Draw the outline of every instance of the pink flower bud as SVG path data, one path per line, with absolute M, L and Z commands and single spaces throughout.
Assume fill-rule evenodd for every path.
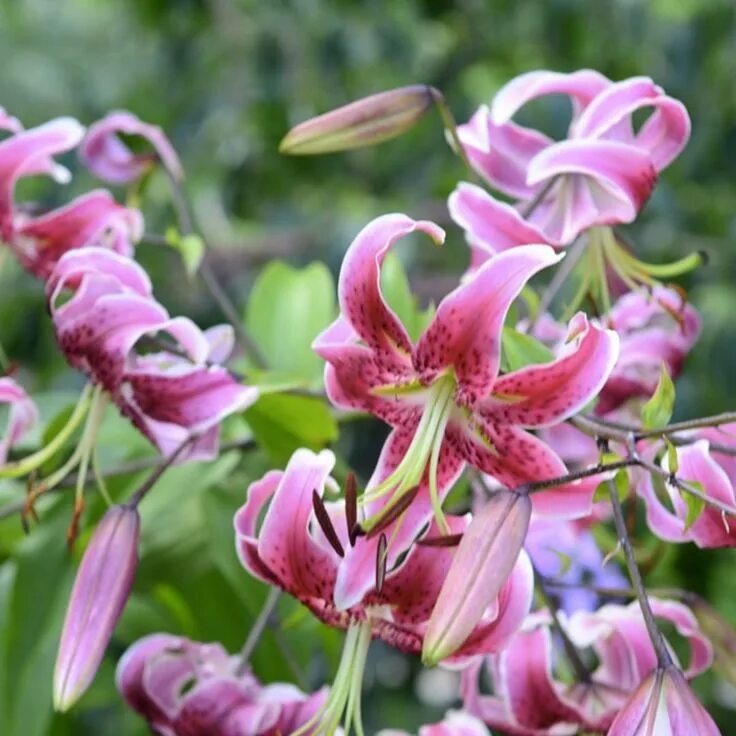
M 531 502 L 528 496 L 501 490 L 474 517 L 459 545 L 429 621 L 421 657 L 426 665 L 433 665 L 453 654 L 463 643 L 481 619 L 487 609 L 496 599 L 515 564 L 525 539 L 531 515 Z
M 93 680 L 119 617 L 126 603 L 133 581 L 138 558 L 139 516 L 136 509 L 124 506 L 113 506 L 107 512 L 99 524 L 86 550 L 79 568 L 68 606 L 55 667 L 53 695 L 56 711 L 66 711 L 81 697 Z
M 412 85 L 369 96 L 304 122 L 291 129 L 278 148 L 283 153 L 294 155 L 306 155 L 336 152 L 379 143 L 398 136 L 410 128 L 423 117 L 434 101 L 432 88 L 425 85 Z
M 675 736 L 720 736 L 720 732 L 713 720 L 694 695 L 681 671 L 673 665 L 664 669 L 656 669 L 645 679 L 623 707 L 608 731 L 608 736 L 658 736 L 662 734 Z

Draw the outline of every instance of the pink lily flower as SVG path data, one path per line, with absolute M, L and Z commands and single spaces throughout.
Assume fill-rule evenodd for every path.
M 23 126 L 18 119 L 11 115 L 2 107 L 0 107 L 0 130 L 6 131 L 10 133 L 17 133 L 23 130 Z
M 139 640 L 125 652 L 118 664 L 116 675 L 117 686 L 129 706 L 143 717 L 155 732 L 164 736 L 277 736 L 291 733 L 308 721 L 324 702 L 327 695 L 325 688 L 307 696 L 291 684 L 261 685 L 248 669 L 239 671 L 239 656 L 231 656 L 217 643 L 205 644 L 166 634 L 153 634 Z
M 493 685 L 494 695 L 480 694 L 479 676 L 484 665 L 483 660 L 476 660 L 463 672 L 462 689 L 465 709 L 489 725 L 513 736 L 571 736 L 585 730 L 598 731 L 607 729 L 628 698 L 656 667 L 656 656 L 647 634 L 638 604 L 634 602 L 628 606 L 606 605 L 594 613 L 580 612 L 562 622 L 569 637 L 578 648 L 592 647 L 600 664 L 591 674 L 591 682 L 571 684 L 554 677 L 551 620 L 546 610 L 532 614 L 504 650 L 487 658 L 485 662 Z M 712 651 L 709 641 L 700 631 L 694 616 L 688 608 L 676 602 L 652 599 L 655 615 L 672 623 L 690 645 L 690 663 L 685 675 L 689 679 L 709 668 L 712 660 Z
M 38 422 L 38 411 L 36 405 L 23 388 L 12 377 L 0 377 L 0 403 L 10 405 L 5 433 L 0 440 L 0 466 L 6 462 L 9 450 Z
M 16 216 L 11 246 L 24 267 L 39 278 L 47 280 L 61 256 L 70 250 L 90 246 L 106 247 L 126 257 L 132 256 L 134 244 L 143 236 L 143 220 L 140 211 L 119 205 L 106 190 L 96 190 L 81 196 L 64 206 L 37 217 Z
M 78 144 L 84 133 L 83 127 L 73 118 L 58 118 L 35 128 L 27 130 L 20 130 L 13 135 L 0 142 L 0 234 L 6 242 L 12 242 L 14 233 L 15 217 L 14 192 L 17 181 L 23 177 L 45 174 L 62 183 L 69 182 L 70 174 L 67 169 L 54 161 L 53 157 L 69 150 Z M 6 124 L 6 129 L 14 129 Z
M 575 413 L 597 393 L 612 370 L 618 351 L 618 336 L 589 323 L 582 313 L 570 321 L 569 341 L 554 362 L 526 367 L 505 375 L 499 375 L 501 330 L 509 306 L 532 275 L 560 259 L 548 246 L 518 247 L 493 258 L 440 302 L 433 320 L 415 344 L 385 301 L 380 290 L 380 266 L 387 252 L 399 239 L 416 231 L 424 232 L 441 244 L 445 234 L 437 225 L 396 214 L 379 217 L 363 229 L 346 252 L 339 278 L 340 318 L 314 341 L 314 350 L 327 361 L 325 380 L 328 396 L 337 406 L 371 412 L 395 428 L 388 442 L 398 462 L 392 473 L 364 495 L 362 500 L 370 516 L 360 524 L 368 532 L 426 477 L 431 504 L 439 523 L 442 494 L 438 477 L 451 478 L 468 463 L 497 478 L 500 483 L 512 487 L 534 480 L 565 474 L 564 464 L 547 446 L 525 430 L 555 424 Z M 541 494 L 535 494 L 535 503 L 543 503 Z
M 699 702 L 690 688 L 682 672 L 675 665 L 664 669 L 657 669 L 641 685 L 622 709 L 608 731 L 608 736 L 693 736 L 720 736 L 720 731 L 711 717 Z
M 176 182 L 184 179 L 184 173 L 178 155 L 160 127 L 143 122 L 138 117 L 127 111 L 114 111 L 91 126 L 80 147 L 79 154 L 82 163 L 99 178 L 112 184 L 123 185 L 131 183 L 139 179 L 158 159 Z M 119 137 L 121 133 L 125 135 L 142 137 L 153 146 L 154 152 L 146 154 L 134 154 Z
M 693 542 L 701 548 L 736 547 L 736 524 L 717 509 L 706 505 L 692 524 L 688 525 L 688 507 L 679 490 L 665 483 L 665 487 L 671 504 L 672 511 L 658 497 L 649 474 L 643 474 L 638 487 L 638 492 L 646 504 L 646 517 L 649 528 L 662 539 L 673 542 Z M 692 444 L 677 448 L 678 467 L 677 476 L 682 480 L 699 483 L 708 497 L 732 507 L 736 507 L 736 492 L 733 487 L 736 476 L 736 463 L 733 456 L 717 454 L 710 448 L 709 439 L 699 439 Z M 713 442 L 733 447 L 736 425 L 732 424 L 700 434 L 710 438 Z M 669 468 L 667 457 L 662 460 L 663 467 Z
M 581 70 L 571 74 L 537 71 L 523 74 L 506 84 L 496 95 L 490 108 L 482 106 L 467 124 L 459 126 L 458 134 L 471 163 L 478 172 L 500 191 L 518 200 L 520 211 L 539 194 L 543 198 L 525 220 L 514 209 L 463 185 L 456 198 L 471 196 L 474 201 L 456 205 L 456 209 L 481 207 L 474 215 L 474 221 L 505 222 L 506 231 L 514 221 L 521 237 L 533 227 L 540 235 L 536 242 L 548 242 L 560 246 L 568 245 L 583 231 L 595 225 L 609 225 L 631 222 L 648 198 L 656 182 L 657 176 L 680 152 L 689 138 L 690 123 L 686 108 L 668 95 L 648 77 L 636 77 L 614 83 L 594 70 Z M 512 121 L 513 116 L 528 101 L 551 94 L 564 94 L 571 99 L 573 112 L 567 139 L 557 143 L 539 131 L 520 126 Z M 634 129 L 633 114 L 641 109 L 652 109 L 652 113 L 638 131 Z M 479 230 L 471 230 L 472 239 L 480 235 Z M 494 225 L 485 225 L 486 237 Z M 493 250 L 495 237 L 488 241 Z
M 700 332 L 701 320 L 697 310 L 673 289 L 656 285 L 650 296 L 639 291 L 628 293 L 620 298 L 602 321 L 618 333 L 621 339 L 621 348 L 619 360 L 602 390 L 595 410 L 598 415 L 605 415 L 632 398 L 638 397 L 648 399 L 655 391 L 659 378 L 661 363 L 665 364 L 671 377 L 675 379 L 681 371 L 684 360 L 696 342 Z
M 109 250 L 98 248 L 79 248 L 62 256 L 47 283 L 47 294 L 58 342 L 71 365 L 87 374 L 93 382 L 102 385 L 122 412 L 165 454 L 170 454 L 189 436 L 197 437 L 179 459 L 209 459 L 217 454 L 220 421 L 228 415 L 245 409 L 257 399 L 257 389 L 239 384 L 227 370 L 212 361 L 226 359 L 232 347 L 232 335 L 226 326 L 203 332 L 187 318 L 173 317 L 153 298 L 150 279 L 138 264 Z M 165 334 L 174 340 L 173 349 L 140 356 L 134 348 L 143 336 Z M 72 296 L 62 304 L 59 297 L 67 290 L 72 290 Z
M 370 583 L 355 586 L 367 590 L 359 600 L 345 608 L 336 597 L 337 583 L 345 551 L 354 543 L 356 549 L 367 541 L 362 537 L 355 538 L 348 530 L 350 516 L 342 503 L 322 503 L 321 498 L 326 489 L 335 485 L 329 475 L 336 461 L 332 452 L 325 450 L 317 454 L 302 448 L 294 453 L 285 471 L 272 471 L 249 487 L 247 501 L 235 516 L 236 544 L 241 562 L 252 575 L 286 591 L 298 599 L 326 624 L 348 629 L 342 661 L 326 707 L 310 726 L 338 723 L 345 712 L 346 724 L 354 723 L 360 729 L 360 692 L 365 658 L 371 638 L 379 638 L 402 651 L 415 654 L 421 651 L 428 621 L 453 557 L 452 548 L 414 545 L 399 564 L 388 564 L 380 548 L 371 570 L 359 570 Z M 456 656 L 462 657 L 500 649 L 515 631 L 531 605 L 533 589 L 532 571 L 527 557 L 523 552 L 497 598 L 487 610 Z M 464 518 L 448 517 L 451 532 L 459 533 L 467 526 Z M 258 521 L 269 499 L 270 503 L 259 530 Z M 437 525 L 431 525 L 427 537 L 437 536 Z M 314 510 L 322 507 L 319 518 Z
M 449 711 L 441 722 L 435 724 L 422 726 L 416 736 L 490 736 L 490 733 L 482 721 L 462 711 Z M 412 736 L 406 732 L 394 729 L 386 729 L 380 731 L 377 736 Z

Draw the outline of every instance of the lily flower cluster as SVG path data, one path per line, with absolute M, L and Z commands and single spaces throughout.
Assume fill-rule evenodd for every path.
M 466 124 L 448 131 L 456 152 L 510 204 L 474 184 L 460 182 L 448 200 L 450 215 L 466 233 L 470 267 L 438 304 L 415 340 L 382 293 L 381 267 L 394 246 L 411 235 L 443 244 L 446 232 L 436 223 L 395 212 L 368 222 L 347 248 L 338 277 L 339 316 L 314 340 L 313 349 L 324 361 L 325 396 L 335 408 L 375 416 L 389 433 L 363 490 L 352 473 L 343 474 L 332 450 L 296 449 L 286 466 L 251 482 L 233 522 L 237 555 L 249 575 L 294 597 L 322 623 L 345 631 L 343 651 L 332 687 L 308 695 L 287 684 L 260 685 L 244 657 L 231 656 L 221 647 L 159 633 L 134 643 L 118 664 L 117 685 L 127 703 L 165 736 L 234 736 L 363 733 L 361 697 L 369 647 L 374 638 L 432 665 L 462 671 L 458 700 L 464 708 L 419 731 L 420 736 L 489 736 L 488 727 L 516 736 L 718 734 L 716 727 L 687 684 L 711 665 L 714 648 L 685 602 L 647 596 L 621 515 L 618 478 L 635 483 L 650 529 L 664 540 L 708 547 L 735 546 L 727 515 L 736 508 L 734 426 L 686 428 L 671 441 L 664 435 L 670 416 L 641 427 L 660 405 L 700 332 L 700 317 L 679 289 L 656 282 L 693 266 L 698 257 L 661 267 L 633 257 L 613 227 L 635 220 L 658 178 L 686 144 L 691 126 L 685 107 L 646 77 L 613 82 L 596 71 L 532 72 L 511 81 Z M 14 182 L 26 175 L 66 176 L 53 157 L 79 145 L 80 159 L 92 172 L 114 184 L 132 183 L 159 161 L 175 185 L 184 178 L 177 155 L 161 131 L 126 113 L 114 113 L 87 131 L 66 118 L 29 131 L 3 112 L 0 126 L 11 134 L 0 145 L 0 225 L 5 240 L 24 266 L 43 281 L 59 348 L 91 384 L 62 434 L 62 442 L 88 417 L 79 449 L 43 486 L 49 488 L 76 464 L 86 469 L 106 401 L 111 401 L 170 462 L 216 457 L 221 420 L 255 402 L 258 391 L 245 385 L 224 367 L 233 348 L 233 328 L 222 325 L 203 332 L 187 317 L 173 317 L 155 298 L 149 276 L 131 257 L 144 225 L 140 214 L 99 189 L 45 215 L 13 202 Z M 55 678 L 55 705 L 67 709 L 91 683 L 133 583 L 140 530 L 137 504 L 149 488 L 106 513 L 86 551 L 67 613 Z M 403 132 L 443 99 L 438 90 L 417 86 L 380 94 L 299 125 L 282 142 L 283 152 L 318 153 L 380 141 Z M 9 450 L 38 419 L 25 392 L 9 377 L 0 379 L 0 401 L 10 405 L 7 429 L 0 445 L 0 475 L 19 476 L 40 467 L 52 451 L 46 448 L 27 459 L 5 463 Z M 554 293 L 535 311 L 530 282 L 548 269 L 563 273 L 579 235 L 589 246 L 580 286 L 560 321 L 551 312 Z M 566 140 L 558 141 L 512 120 L 525 103 L 551 93 L 570 97 L 573 112 Z M 589 530 L 611 512 L 634 590 L 627 589 L 621 568 L 606 559 Z M 464 475 L 473 491 L 464 513 L 449 513 L 446 499 Z M 682 666 L 658 626 L 665 621 L 690 650 L 689 662 Z M 116 134 L 144 136 L 155 153 L 134 155 Z M 578 309 L 588 295 L 598 304 L 591 316 Z M 524 294 L 530 307 L 520 320 L 515 301 Z M 611 461 L 611 442 L 626 450 Z M 600 603 L 603 596 L 633 603 Z M 639 111 L 651 112 L 639 127 Z

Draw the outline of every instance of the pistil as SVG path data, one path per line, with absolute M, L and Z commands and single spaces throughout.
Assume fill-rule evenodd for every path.
M 327 700 L 317 713 L 291 736 L 301 736 L 309 732 L 315 736 L 332 736 L 336 732 L 342 720 L 345 736 L 349 736 L 353 727 L 357 736 L 364 736 L 361 713 L 361 695 L 364 670 L 371 639 L 370 619 L 363 621 L 354 621 L 348 628 L 340 664 Z
M 418 425 L 411 443 L 400 463 L 388 477 L 364 494 L 361 500 L 362 506 L 392 493 L 391 499 L 379 512 L 361 522 L 360 527 L 367 532 L 377 525 L 410 493 L 418 486 L 429 463 L 428 476 L 430 496 L 437 521 L 443 531 L 447 528 L 438 494 L 437 474 L 440 452 L 447 424 L 454 406 L 455 380 L 453 376 L 446 374 L 435 380 L 429 391 L 426 406 Z

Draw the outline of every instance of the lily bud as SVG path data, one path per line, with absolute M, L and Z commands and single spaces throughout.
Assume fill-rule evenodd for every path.
M 425 85 L 412 85 L 372 95 L 301 123 L 288 132 L 279 146 L 279 152 L 294 155 L 307 155 L 337 152 L 375 144 L 398 136 L 413 126 L 434 103 L 433 89 Z
M 720 732 L 713 720 L 694 695 L 681 671 L 676 666 L 670 666 L 665 669 L 656 669 L 642 683 L 619 712 L 608 732 L 608 736 L 659 736 L 663 733 L 672 736 L 720 736 Z
M 522 548 L 529 524 L 531 512 L 531 502 L 528 496 L 506 491 L 495 494 L 474 517 L 460 542 L 430 618 L 424 641 L 422 657 L 424 663 L 431 666 L 454 653 L 464 642 L 481 619 L 487 608 L 493 603 L 511 572 Z
M 136 509 L 125 506 L 112 506 L 100 522 L 84 554 L 74 585 L 68 606 L 55 667 L 53 695 L 55 709 L 62 712 L 68 710 L 84 693 L 94 678 L 116 624 L 128 598 L 134 577 L 138 558 L 139 516 Z

